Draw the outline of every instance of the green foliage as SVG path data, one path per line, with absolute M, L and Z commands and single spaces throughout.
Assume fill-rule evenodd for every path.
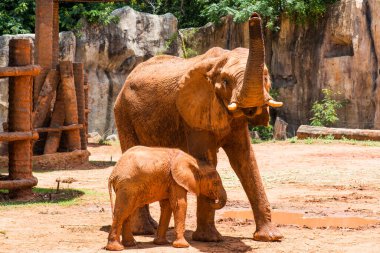
M 107 25 L 111 23 L 118 23 L 118 17 L 110 15 L 112 11 L 123 6 L 119 3 L 81 3 L 77 4 L 69 3 L 62 3 L 59 10 L 60 20 L 60 30 L 72 30 L 77 31 L 82 27 L 82 23 L 78 21 L 82 18 L 85 18 L 88 23 L 95 24 Z
M 273 126 L 271 125 L 267 126 L 269 127 L 261 126 L 257 126 L 252 128 L 251 131 L 257 131 L 261 139 L 261 140 L 265 140 L 265 141 L 273 139 Z
M 314 116 L 310 119 L 311 121 L 311 125 L 314 126 L 330 126 L 337 122 L 339 119 L 337 115 L 337 109 L 343 107 L 344 103 L 336 100 L 332 97 L 339 94 L 340 93 L 335 93 L 332 91 L 328 89 L 323 89 L 322 92 L 324 96 L 324 98 L 320 101 L 316 101 L 313 105 L 311 111 L 313 115 Z
M 306 23 L 314 20 L 320 17 L 325 13 L 328 6 L 333 3 L 334 3 L 340 0 L 222 0 L 216 3 L 211 3 L 207 0 L 200 0 L 201 2 L 210 4 L 201 12 L 202 16 L 207 17 L 208 20 L 215 22 L 219 22 L 220 18 L 227 15 L 232 15 L 236 22 L 245 22 L 253 12 L 257 12 L 266 18 L 267 27 L 273 30 L 279 30 L 278 23 L 281 14 L 285 13 L 294 20 L 299 23 Z
M 34 29 L 35 23 L 35 17 L 34 12 L 35 4 L 35 0 L 0 0 L 0 35 L 5 34 L 19 34 L 32 33 Z
M 160 14 L 173 13 L 178 19 L 180 28 L 193 27 L 198 27 L 204 25 L 207 21 L 219 22 L 221 17 L 228 15 L 232 15 L 235 21 L 240 22 L 246 21 L 253 11 L 259 12 L 266 20 L 267 27 L 273 30 L 279 29 L 278 23 L 281 13 L 285 13 L 297 22 L 304 23 L 318 18 L 324 14 L 329 4 L 339 1 L 337 0 L 223 0 L 219 1 L 215 0 L 146 0 L 132 0 L 128 2 L 106 3 L 60 3 L 60 30 L 78 30 L 81 26 L 80 19 L 85 18 L 88 22 L 105 25 L 118 21 L 116 17 L 109 15 L 114 10 L 122 7 L 127 4 L 136 10 L 156 14 Z M 0 35 L 5 34 L 31 33 L 34 32 L 35 20 L 35 0 L 1 0 L 0 5 Z

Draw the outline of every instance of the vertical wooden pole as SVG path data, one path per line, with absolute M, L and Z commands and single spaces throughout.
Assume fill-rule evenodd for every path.
M 86 74 L 84 74 L 84 91 L 85 109 L 85 126 L 86 142 L 88 142 L 88 127 L 89 109 L 89 88 L 88 75 Z
M 71 61 L 60 61 L 60 70 L 61 82 L 64 100 L 65 108 L 65 124 L 68 125 L 74 124 L 78 124 L 78 113 L 77 98 L 76 94 L 74 78 L 73 69 L 73 65 Z M 81 148 L 80 134 L 79 129 L 68 131 L 67 132 L 68 151 L 80 150 Z
M 17 131 L 24 132 L 28 132 L 32 131 L 32 94 L 33 80 L 31 76 L 22 76 L 18 77 L 13 77 L 9 79 L 9 102 L 8 125 L 8 131 L 13 132 Z M 9 142 L 9 176 L 11 180 L 22 179 L 27 179 L 34 178 L 32 174 L 32 140 L 27 140 L 25 141 L 19 141 Z M 31 64 L 31 45 L 28 39 L 12 39 L 9 44 L 9 66 L 23 66 Z M 11 190 L 10 193 L 11 198 L 26 198 L 33 195 L 31 187 L 27 189 L 23 189 Z
M 50 124 L 50 127 L 56 128 L 57 127 L 63 126 L 65 118 L 64 97 L 63 98 L 62 86 L 63 85 L 59 84 L 57 90 L 56 97 L 56 101 L 54 107 Z M 62 132 L 49 132 L 47 136 L 47 138 L 44 149 L 44 154 L 51 154 L 56 153 L 59 147 L 60 142 L 62 134 Z
M 77 99 L 78 121 L 79 124 L 85 125 L 85 105 L 84 84 L 84 68 L 83 63 L 74 63 L 73 66 L 74 76 L 76 95 Z M 85 131 L 85 127 L 81 129 L 80 128 L 81 145 L 81 149 L 83 150 L 87 150 L 87 137 Z
M 36 0 L 36 11 L 35 34 L 35 57 L 36 63 L 40 65 L 43 69 L 40 74 L 35 79 L 34 87 L 33 91 L 34 105 L 36 105 L 37 101 L 42 85 L 49 70 L 55 68 L 58 62 L 59 46 L 59 37 L 58 0 Z

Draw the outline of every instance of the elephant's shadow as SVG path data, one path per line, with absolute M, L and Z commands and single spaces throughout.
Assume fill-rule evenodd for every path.
M 189 246 L 197 249 L 202 252 L 252 252 L 252 247 L 244 243 L 243 240 L 251 239 L 253 238 L 223 236 L 224 242 L 200 242 L 191 240 L 193 231 L 189 230 L 185 230 L 185 237 L 190 244 Z M 157 245 L 153 244 L 154 235 L 147 235 L 145 236 L 151 238 L 151 241 L 147 242 L 137 242 L 137 246 L 130 248 L 133 249 L 138 249 L 159 248 L 162 250 L 166 247 L 173 247 L 170 245 Z M 167 237 L 170 242 L 174 241 L 175 237 L 173 227 L 170 227 L 167 233 Z M 100 230 L 108 233 L 111 227 L 110 225 L 101 226 Z

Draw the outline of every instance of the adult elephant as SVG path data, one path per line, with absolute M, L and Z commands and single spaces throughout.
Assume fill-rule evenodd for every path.
M 273 101 L 268 93 L 269 85 L 269 74 L 264 72 L 264 60 L 265 56 L 261 20 L 258 14 L 253 13 L 249 21 L 250 38 L 249 49 L 239 48 L 230 51 L 215 47 L 202 55 L 189 59 L 184 59 L 172 56 L 157 56 L 137 66 L 127 79 L 116 101 L 114 109 L 116 123 L 123 152 L 136 145 L 171 147 L 177 147 L 199 159 L 207 161 L 216 167 L 218 150 L 221 146 L 225 151 L 233 168 L 241 182 L 251 204 L 256 224 L 256 229 L 253 238 L 260 241 L 278 241 L 283 236 L 271 222 L 271 211 L 265 192 L 248 133 L 248 120 L 253 120 L 254 124 L 268 125 L 268 106 L 280 107 L 281 103 Z M 197 228 L 193 235 L 193 240 L 206 241 L 219 241 L 223 238 L 216 229 L 214 222 L 215 211 L 206 197 L 200 196 L 197 200 Z M 151 219 L 147 208 L 141 208 L 134 217 L 134 233 L 149 233 L 153 232 Z

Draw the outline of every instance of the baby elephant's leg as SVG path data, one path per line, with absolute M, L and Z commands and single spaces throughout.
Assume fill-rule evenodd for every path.
M 184 237 L 185 227 L 185 223 L 187 207 L 187 192 L 185 189 L 178 185 L 174 185 L 171 190 L 170 196 L 169 200 L 173 211 L 174 217 L 175 227 L 176 239 L 173 243 L 173 246 L 177 248 L 182 248 L 189 247 L 189 244 Z
M 169 243 L 167 239 L 166 238 L 166 234 L 169 224 L 171 216 L 172 211 L 169 200 L 165 199 L 160 201 L 161 213 L 158 227 L 157 231 L 157 235 L 153 242 L 158 245 L 168 244 Z
M 122 231 L 122 227 L 124 227 L 123 232 L 123 243 L 134 241 L 133 237 L 130 231 L 130 226 L 128 226 L 128 222 L 130 217 L 134 210 L 135 200 L 127 198 L 125 193 L 120 191 L 116 193 L 116 197 L 114 210 L 113 221 L 109 235 L 108 239 L 108 243 L 106 247 L 107 250 L 116 251 L 124 250 L 124 246 L 120 242 L 120 235 Z
M 131 247 L 136 246 L 136 242 L 133 236 L 131 228 L 130 220 L 130 216 L 127 218 L 126 218 L 123 224 L 122 231 L 122 242 L 123 246 L 127 247 Z

